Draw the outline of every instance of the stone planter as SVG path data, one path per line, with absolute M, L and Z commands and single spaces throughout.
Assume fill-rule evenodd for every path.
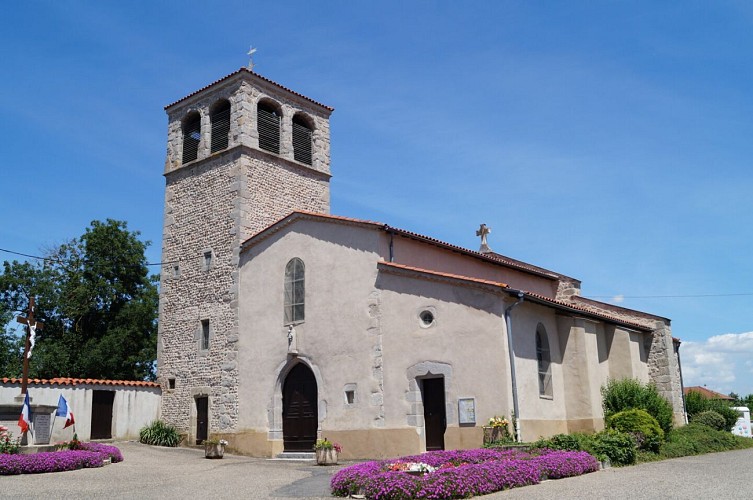
M 334 449 L 315 449 L 316 455 L 316 460 L 318 465 L 334 465 L 338 464 L 338 452 Z
M 205 458 L 212 459 L 222 459 L 224 455 L 225 446 L 222 444 L 217 444 L 205 443 Z
M 489 444 L 496 441 L 503 441 L 506 437 L 505 428 L 501 427 L 483 426 L 483 444 Z

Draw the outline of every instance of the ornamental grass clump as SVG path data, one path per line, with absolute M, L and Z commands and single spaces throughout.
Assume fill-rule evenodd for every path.
M 488 494 L 505 489 L 539 483 L 542 478 L 561 478 L 598 470 L 599 464 L 595 458 L 584 452 L 542 450 L 538 455 L 516 450 L 477 449 L 473 450 L 436 451 L 392 460 L 367 462 L 344 468 L 337 472 L 331 480 L 332 493 L 336 496 L 347 496 L 353 494 L 362 494 L 371 499 L 380 500 L 402 500 L 426 498 L 437 499 L 467 498 L 472 496 Z M 419 464 L 424 467 L 416 469 L 412 464 Z
M 139 434 L 141 443 L 158 446 L 173 447 L 177 447 L 182 438 L 175 427 L 160 420 L 154 420 L 149 425 L 142 428 Z

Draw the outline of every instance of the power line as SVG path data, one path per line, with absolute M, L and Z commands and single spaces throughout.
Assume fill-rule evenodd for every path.
M 660 298 L 702 298 L 723 297 L 746 296 L 753 296 L 753 292 L 747 292 L 743 293 L 731 293 L 709 294 L 691 294 L 669 295 L 623 295 L 619 294 L 615 295 L 592 295 L 584 296 L 587 298 L 604 298 L 613 299 L 617 297 L 621 299 L 637 299 Z M 0 248 L 0 252 L 5 252 L 11 254 L 52 262 L 64 264 L 61 260 L 27 254 Z M 172 261 L 153 263 L 147 263 L 146 266 L 159 266 L 180 263 L 181 259 Z
M 3 252 L 11 254 L 45 261 L 49 262 L 53 262 L 61 264 L 65 264 L 65 262 L 58 259 L 56 259 L 45 257 L 28 254 L 14 251 L 2 248 L 0 248 L 0 252 Z M 159 266 L 177 263 L 181 260 L 175 260 L 175 261 L 152 263 L 146 263 L 145 266 Z
M 753 292 L 746 293 L 733 293 L 711 294 L 693 294 L 671 295 L 635 295 L 633 296 L 617 294 L 619 295 L 589 295 L 585 297 L 593 298 L 608 298 L 615 299 L 613 298 L 630 299 L 655 298 L 692 298 L 715 297 L 749 296 L 753 296 Z

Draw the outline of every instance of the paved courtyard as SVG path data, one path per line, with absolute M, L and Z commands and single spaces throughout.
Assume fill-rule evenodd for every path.
M 122 451 L 126 461 L 97 469 L 88 469 L 52 474 L 0 477 L 0 498 L 128 498 L 151 499 L 191 498 L 310 499 L 329 498 L 328 480 L 338 467 L 323 467 L 301 462 L 286 462 L 227 455 L 221 460 L 206 460 L 200 450 L 183 448 L 173 449 L 147 446 L 132 442 L 115 443 Z M 496 493 L 480 498 L 489 499 L 524 498 L 528 499 L 577 498 L 609 499 L 702 498 L 753 499 L 753 450 L 739 451 L 678 459 L 624 468 L 616 468 L 579 477 L 545 482 L 538 485 Z

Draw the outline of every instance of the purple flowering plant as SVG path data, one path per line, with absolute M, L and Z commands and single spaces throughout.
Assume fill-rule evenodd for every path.
M 362 494 L 373 500 L 405 500 L 417 498 L 444 499 L 467 498 L 473 496 L 487 494 L 510 488 L 538 483 L 545 478 L 553 479 L 578 475 L 599 470 L 599 463 L 594 457 L 585 452 L 538 450 L 534 452 L 515 450 L 474 449 L 470 450 L 436 451 L 397 459 L 365 462 L 341 469 L 331 479 L 331 489 L 334 496 L 347 496 L 353 494 Z M 409 474 L 399 464 L 420 463 L 429 465 L 434 471 L 418 475 Z
M 36 453 L 32 454 L 0 454 L 0 475 L 10 475 L 66 471 L 75 469 L 100 467 L 104 465 L 104 460 L 109 459 L 114 463 L 122 461 L 123 457 L 119 449 L 113 446 L 96 443 L 80 443 L 78 449 Z

